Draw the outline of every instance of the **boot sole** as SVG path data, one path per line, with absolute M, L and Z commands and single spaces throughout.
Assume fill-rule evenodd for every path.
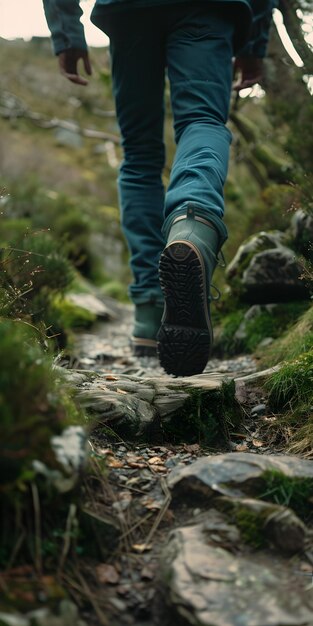
M 174 241 L 162 253 L 160 261 L 160 281 L 165 299 L 165 309 L 160 330 L 157 337 L 158 343 L 158 352 L 160 363 L 167 373 L 179 376 L 189 376 L 201 373 L 204 369 L 210 356 L 213 342 L 213 335 L 209 312 L 205 268 L 202 256 L 197 248 L 191 242 L 183 241 Z

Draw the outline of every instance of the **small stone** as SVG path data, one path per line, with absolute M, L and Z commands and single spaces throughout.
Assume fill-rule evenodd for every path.
M 251 416 L 254 417 L 258 416 L 259 417 L 266 415 L 267 409 L 266 404 L 262 404 L 264 403 L 257 405 L 251 409 Z
M 2 613 L 1 611 L 0 616 L 0 625 L 3 626 L 28 626 L 30 625 L 30 621 L 25 617 L 20 615 L 8 613 Z

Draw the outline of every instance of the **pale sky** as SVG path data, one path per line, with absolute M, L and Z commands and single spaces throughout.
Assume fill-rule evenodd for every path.
M 46 23 L 42 4 L 42 0 L 0 0 L 0 36 L 9 39 L 20 37 L 26 39 L 30 39 L 33 35 L 46 36 L 50 34 Z M 107 45 L 108 39 L 101 31 L 91 24 L 89 17 L 90 12 L 94 4 L 94 0 L 85 0 L 80 4 L 85 13 L 82 19 L 85 26 L 85 31 L 87 43 L 92 46 L 100 46 Z M 274 15 L 274 19 L 282 40 L 287 51 L 297 66 L 301 66 L 302 63 L 284 29 L 280 12 L 275 10 Z M 313 16 L 307 16 L 305 19 L 304 29 L 306 30 L 306 38 L 313 46 Z
M 34 35 L 43 36 L 51 36 L 47 26 L 43 9 L 42 0 L 0 0 L 0 37 L 11 39 L 18 37 L 29 39 Z M 89 17 L 90 12 L 94 4 L 94 0 L 86 0 L 80 4 L 84 12 L 84 16 L 82 20 L 85 26 L 85 33 L 88 45 L 99 46 L 107 45 L 108 41 L 106 36 L 90 22 Z

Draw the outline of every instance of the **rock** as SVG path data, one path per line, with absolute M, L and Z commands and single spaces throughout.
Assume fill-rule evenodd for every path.
M 94 417 L 94 425 L 106 425 L 125 439 L 141 439 L 145 436 L 150 442 L 154 437 L 158 440 L 162 437 L 172 438 L 177 442 L 180 438 L 184 440 L 201 436 L 212 443 L 214 437 L 220 436 L 225 438 L 225 422 L 223 418 L 223 412 L 232 407 L 233 422 L 239 424 L 241 416 L 238 405 L 234 400 L 235 386 L 224 374 L 209 373 L 187 378 L 172 378 L 168 376 L 143 378 L 129 375 L 114 376 L 103 374 L 94 374 L 82 384 L 80 378 L 76 393 L 79 401 Z M 196 422 L 197 432 L 192 420 Z M 184 420 L 184 411 L 188 417 Z M 68 375 L 69 382 L 72 375 Z M 208 411 L 210 416 L 208 421 Z
M 313 461 L 305 460 L 286 455 L 277 456 L 261 455 L 250 453 L 227 453 L 211 457 L 202 457 L 187 467 L 174 469 L 168 479 L 168 483 L 174 497 L 183 496 L 199 498 L 203 500 L 209 500 L 213 495 L 221 494 L 233 497 L 241 497 L 258 492 L 266 486 L 262 484 L 262 475 L 269 470 L 277 472 L 291 479 L 313 479 Z
M 292 555 L 303 551 L 307 532 L 305 525 L 292 510 L 287 507 L 250 498 L 231 498 L 222 496 L 215 501 L 215 506 L 219 509 L 231 516 L 231 521 L 236 524 L 241 533 L 243 540 L 258 548 L 263 547 L 268 542 L 274 545 L 282 554 Z
M 78 149 L 82 148 L 83 144 L 83 139 L 79 127 L 75 123 L 71 123 L 71 128 L 58 127 L 54 130 L 54 134 L 57 144 L 62 146 L 66 146 L 71 148 Z
M 305 546 L 306 532 L 305 524 L 297 517 L 293 511 L 284 507 L 281 507 L 282 510 L 278 510 L 278 507 L 267 520 L 265 527 L 266 534 L 269 540 L 273 542 L 280 551 L 288 555 L 296 554 L 303 551 Z
M 37 458 L 32 461 L 32 468 L 36 475 L 44 478 L 49 486 L 53 486 L 59 493 L 66 493 L 72 490 L 76 485 L 80 474 L 86 463 L 88 454 L 87 449 L 88 444 L 85 430 L 79 426 L 69 426 L 63 430 L 61 434 L 52 436 L 50 440 L 50 445 L 54 455 L 55 462 L 52 468 L 45 463 Z
M 294 240 L 295 248 L 302 254 L 311 261 L 313 260 L 313 251 L 312 247 L 313 241 L 313 217 L 304 211 L 299 209 L 293 216 L 291 223 L 291 233 Z
M 258 318 L 264 313 L 272 314 L 273 310 L 277 305 L 272 303 L 265 305 L 255 305 L 251 306 L 245 314 L 243 320 L 234 335 L 234 339 L 240 342 L 241 341 L 246 339 L 249 335 L 249 322 Z
M 259 350 L 265 348 L 266 348 L 271 345 L 274 342 L 274 338 L 272 337 L 266 337 L 258 344 L 257 349 Z
M 86 623 L 79 618 L 78 609 L 71 601 L 64 599 L 61 602 L 56 613 L 45 607 L 31 611 L 25 615 L 0 613 L 0 626 L 87 626 Z
M 305 299 L 309 297 L 308 287 L 299 278 L 302 273 L 302 268 L 296 258 L 296 253 L 285 245 L 286 235 L 278 231 L 268 233 L 264 232 L 255 235 L 242 244 L 234 258 L 227 268 L 226 273 L 232 289 L 245 301 L 253 303 L 273 303 L 297 299 Z
M 276 249 L 266 250 L 255 255 L 247 268 L 243 273 L 242 278 L 242 285 L 244 293 L 244 299 L 250 302 L 279 302 L 309 298 L 309 291 L 305 283 L 300 279 L 303 269 L 296 259 L 293 251 L 286 247 L 282 246 Z
M 251 409 L 251 416 L 253 417 L 257 417 L 265 415 L 267 409 L 266 404 L 260 404 L 258 405 L 257 405 Z
M 270 233 L 263 231 L 248 238 L 239 248 L 235 256 L 226 269 L 226 275 L 229 280 L 242 275 L 243 270 L 249 265 L 249 263 L 252 257 L 259 252 L 270 249 L 274 249 L 282 245 L 285 239 L 285 234 L 277 230 Z
M 11 93 L 7 91 L 3 90 L 0 96 L 0 116 L 7 119 L 26 116 L 28 110 L 25 104 L 18 97 Z
M 164 599 L 172 611 L 172 620 L 186 625 L 199 626 L 282 626 L 305 626 L 313 623 L 313 595 L 300 590 L 293 580 L 288 583 L 288 574 L 285 563 L 279 566 L 268 559 L 257 564 L 252 560 L 238 555 L 234 556 L 221 547 L 214 547 L 208 543 L 204 524 L 180 528 L 171 533 L 168 544 L 161 558 L 161 578 L 164 590 Z
M 115 313 L 105 304 L 98 298 L 94 294 L 78 293 L 71 293 L 65 298 L 77 306 L 86 310 L 92 313 L 98 317 L 104 320 L 112 320 L 116 319 Z
M 30 626 L 30 622 L 28 618 L 24 616 L 16 614 L 6 613 L 0 612 L 0 626 Z

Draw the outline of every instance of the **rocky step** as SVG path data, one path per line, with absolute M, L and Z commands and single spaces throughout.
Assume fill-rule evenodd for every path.
M 90 423 L 93 428 L 104 428 L 129 441 L 145 441 L 150 443 L 171 442 L 196 442 L 209 445 L 229 441 L 231 432 L 240 427 L 242 413 L 239 401 L 244 400 L 246 387 L 258 383 L 272 373 L 273 369 L 262 372 L 240 377 L 225 373 L 211 372 L 184 378 L 174 378 L 170 376 L 143 377 L 130 375 L 115 375 L 109 372 L 104 372 L 65 370 L 68 380 L 75 389 L 75 394 L 90 416 Z

